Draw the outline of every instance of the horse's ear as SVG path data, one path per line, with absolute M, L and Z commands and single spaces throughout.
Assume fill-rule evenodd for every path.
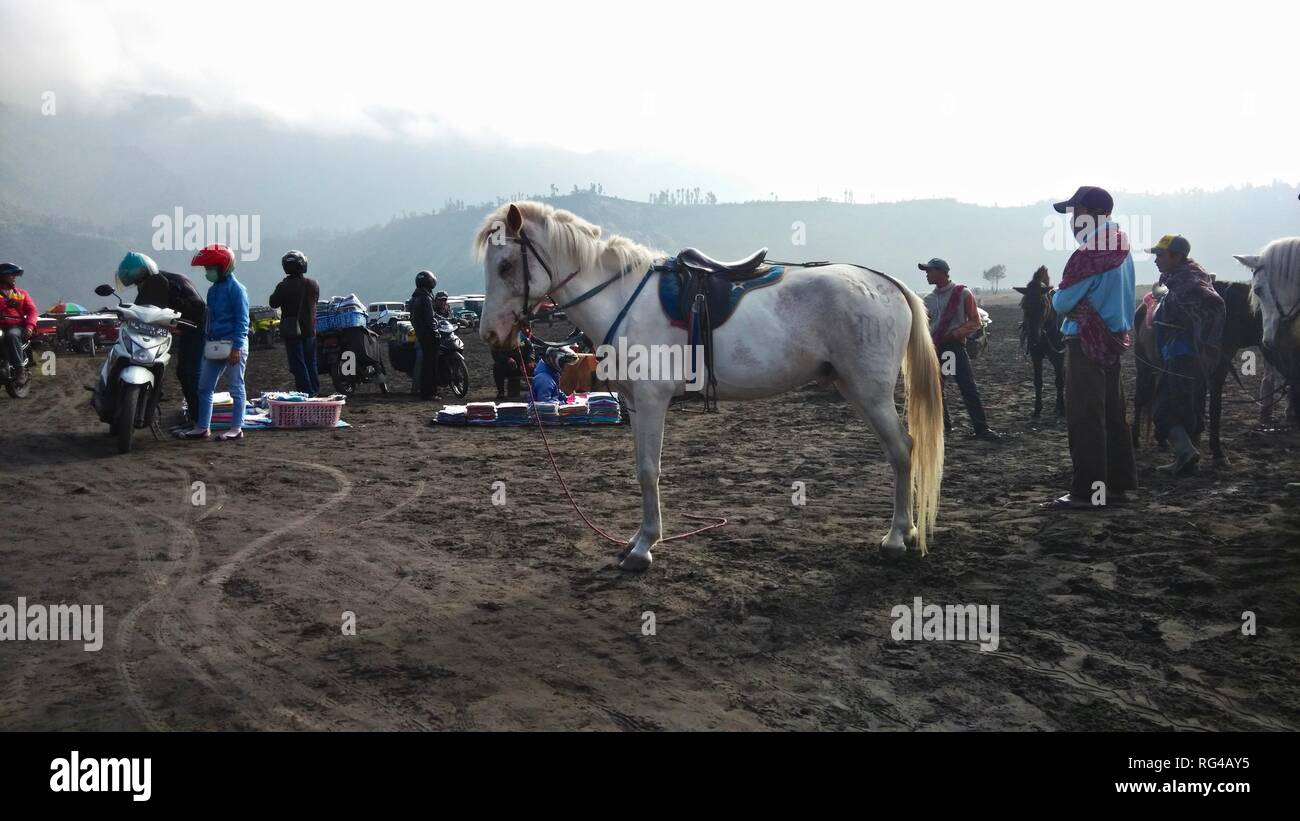
M 508 210 L 507 219 L 507 229 L 509 234 L 514 235 L 518 235 L 523 225 L 523 218 L 521 213 L 515 204 L 511 203 Z
M 1255 271 L 1260 265 L 1261 256 L 1257 255 L 1233 255 L 1236 260 L 1243 265 Z
M 1027 287 L 1013 286 L 1013 290 L 1023 295 L 1027 294 Z

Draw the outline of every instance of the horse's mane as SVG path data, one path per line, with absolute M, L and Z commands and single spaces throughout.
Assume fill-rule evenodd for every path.
M 1262 252 L 1260 262 L 1267 273 L 1269 288 L 1276 294 L 1279 282 L 1289 283 L 1300 289 L 1300 236 L 1274 240 Z M 1251 307 L 1253 311 L 1259 311 L 1259 296 L 1255 289 L 1251 290 Z
M 639 244 L 626 237 L 612 234 L 607 238 L 601 238 L 601 228 L 568 211 L 535 201 L 521 201 L 513 203 L 533 230 L 540 228 L 541 235 L 533 237 L 538 243 L 567 255 L 582 270 L 595 267 L 606 254 L 613 254 L 622 270 L 633 271 L 650 266 L 655 258 L 665 256 L 663 253 Z M 475 258 L 481 261 L 494 232 L 505 225 L 511 203 L 507 203 L 498 208 L 486 217 L 475 237 L 473 251 Z

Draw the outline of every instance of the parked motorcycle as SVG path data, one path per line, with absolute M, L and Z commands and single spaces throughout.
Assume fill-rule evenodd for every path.
M 318 373 L 330 375 L 335 391 L 346 396 L 353 396 L 362 383 L 377 382 L 381 394 L 388 394 L 387 371 L 380 354 L 378 335 L 367 327 L 351 327 L 317 332 L 317 351 Z
M 464 341 L 456 334 L 457 326 L 445 319 L 439 319 L 440 352 L 437 376 L 439 388 L 447 387 L 458 399 L 467 396 L 469 388 L 469 380 L 464 351 Z M 389 342 L 389 358 L 396 369 L 414 378 L 417 358 L 414 344 L 400 334 L 399 338 Z
M 180 319 L 181 314 L 171 309 L 125 303 L 118 297 L 119 306 L 107 309 L 121 319 L 117 341 L 110 350 L 93 391 L 91 403 L 102 422 L 107 423 L 121 453 L 130 452 L 134 430 L 149 427 L 156 438 L 161 440 L 159 402 L 164 371 L 171 358 L 172 330 L 176 325 L 195 326 Z M 118 294 L 110 285 L 100 285 L 94 291 L 102 297 Z
M 25 364 L 22 380 L 20 382 L 11 371 L 7 356 L 0 354 L 0 382 L 12 398 L 26 398 L 29 394 L 36 363 L 31 351 L 31 339 L 23 342 L 21 347 L 23 360 Z

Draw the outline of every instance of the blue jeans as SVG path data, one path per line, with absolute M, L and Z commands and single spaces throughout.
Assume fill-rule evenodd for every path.
M 949 360 L 954 367 L 954 373 L 963 401 L 971 421 L 974 431 L 979 432 L 988 429 L 987 421 L 969 357 L 964 342 L 947 341 L 938 350 L 941 366 Z M 945 394 L 944 405 L 945 428 L 951 428 L 951 420 Z M 941 375 L 941 384 L 947 383 L 948 375 Z M 951 359 L 945 360 L 945 353 L 952 353 Z
M 4 355 L 12 368 L 24 367 L 22 352 L 23 339 L 22 335 L 24 330 L 23 326 L 10 326 L 0 329 L 0 337 L 3 341 Z
M 295 390 L 314 396 L 320 392 L 320 386 L 316 353 L 316 336 L 283 339 L 287 356 L 289 368 L 295 379 Z
M 202 364 L 199 380 L 199 408 L 196 424 L 197 429 L 208 429 L 211 424 L 213 397 L 216 386 L 223 373 L 228 373 L 228 389 L 233 399 L 231 430 L 242 429 L 245 408 L 246 394 L 244 381 L 248 352 L 246 348 L 240 351 L 241 355 L 239 363 L 233 365 L 224 359 L 217 360 L 204 358 Z

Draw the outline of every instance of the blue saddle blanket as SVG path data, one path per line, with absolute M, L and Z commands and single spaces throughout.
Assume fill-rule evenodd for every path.
M 697 294 L 703 294 L 709 313 L 710 325 L 714 328 L 721 326 L 732 314 L 744 295 L 750 291 L 775 284 L 784 276 L 784 266 L 775 265 L 753 277 L 738 281 L 729 281 L 724 275 L 701 276 L 679 267 L 674 256 L 658 267 L 660 303 L 671 324 L 678 327 L 688 327 L 691 320 L 691 309 Z

